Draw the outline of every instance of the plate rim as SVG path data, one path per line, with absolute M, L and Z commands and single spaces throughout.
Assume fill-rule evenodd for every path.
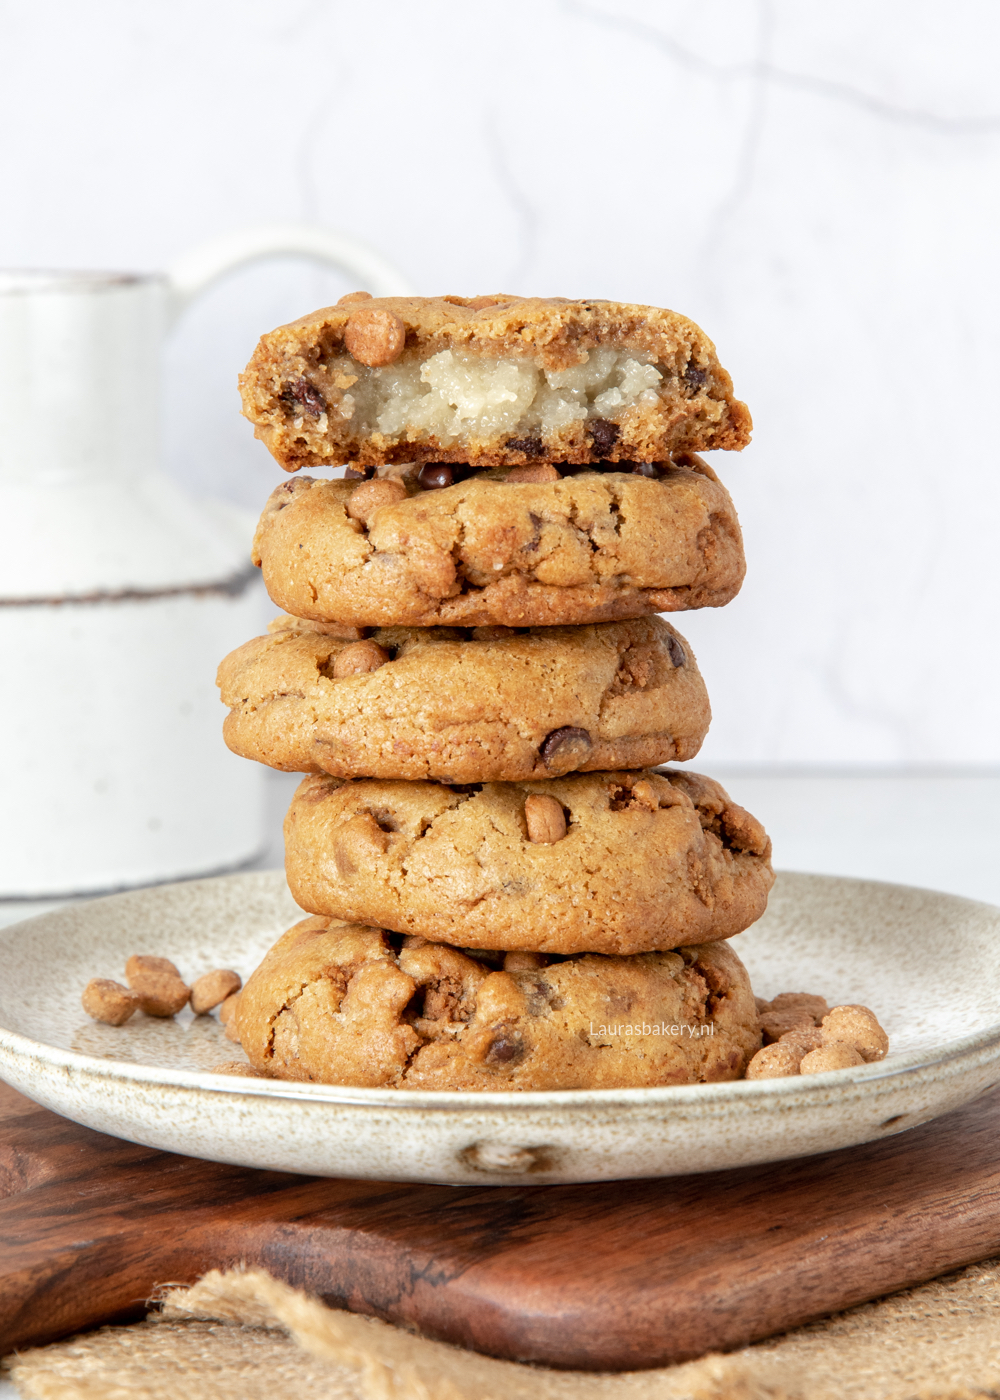
M 962 1060 L 1000 1058 L 1000 1022 L 943 1044 L 933 1058 L 913 1050 L 890 1065 L 883 1061 L 811 1076 L 749 1081 L 744 1079 L 716 1083 L 570 1090 L 420 1090 L 348 1086 L 236 1076 L 119 1060 L 65 1049 L 28 1037 L 0 1022 L 0 1069 L 11 1060 L 31 1059 L 58 1070 L 95 1079 L 171 1087 L 180 1092 L 189 1091 L 345 1108 L 462 1113 L 478 1109 L 500 1112 L 572 1109 L 606 1110 L 612 1107 L 678 1109 L 693 1102 L 722 1108 L 742 1100 L 778 1104 L 785 1100 L 822 1099 L 829 1087 L 853 1085 L 858 1087 L 919 1074 Z M 119 892 L 29 917 L 0 929 L 0 950 L 11 935 L 18 935 L 40 921 L 58 920 L 82 907 L 89 910 L 139 897 L 151 898 L 189 888 L 253 882 L 278 885 L 284 874 L 281 870 L 240 872 L 167 883 Z M 776 874 L 833 885 L 930 895 L 993 914 L 1000 934 L 1000 906 L 949 892 L 891 882 L 813 872 L 779 870 Z

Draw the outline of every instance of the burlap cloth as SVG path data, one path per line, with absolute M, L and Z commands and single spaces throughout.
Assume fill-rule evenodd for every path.
M 992 1260 L 732 1353 L 653 1371 L 607 1374 L 563 1372 L 495 1360 L 412 1335 L 382 1322 L 334 1310 L 257 1270 L 209 1273 L 193 1287 L 168 1289 L 149 1318 L 131 1326 L 111 1327 L 8 1358 L 5 1364 L 22 1396 L 45 1400 L 654 1400 L 947 1400 L 1000 1400 L 1000 1260 Z

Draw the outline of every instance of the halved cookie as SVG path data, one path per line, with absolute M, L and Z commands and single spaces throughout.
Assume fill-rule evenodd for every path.
M 612 1088 L 723 1081 L 739 1078 L 761 1043 L 754 1000 L 745 967 L 725 942 L 624 958 L 586 954 L 555 960 L 536 954 L 483 955 L 320 917 L 298 923 L 275 944 L 242 990 L 234 1018 L 244 1051 L 257 1069 L 269 1077 L 369 1087 L 488 1091 Z
M 591 471 L 547 481 L 508 481 L 502 472 L 479 473 L 441 489 L 422 491 L 414 480 L 357 482 L 296 478 L 273 491 L 258 525 L 253 553 L 273 602 L 297 617 L 357 626 L 509 625 L 546 626 L 581 624 L 726 604 L 738 593 L 745 571 L 742 539 L 733 502 L 711 469 L 697 457 L 685 457 L 655 478 L 632 473 Z
M 576 773 L 546 781 L 456 785 L 308 776 L 296 791 L 285 821 L 286 877 L 293 896 L 302 909 L 471 948 L 577 953 L 631 954 L 712 941 L 739 933 L 763 914 L 772 880 L 770 841 L 759 822 L 731 801 L 718 782 L 684 770 Z
M 263 336 L 240 381 L 245 415 L 282 467 L 435 462 L 512 465 L 534 460 L 581 463 L 603 460 L 661 461 L 673 450 L 741 449 L 749 440 L 751 421 L 746 406 L 734 398 L 731 379 L 719 363 L 713 344 L 693 322 L 669 310 L 617 302 L 507 297 L 374 299 L 358 293 Z
M 339 639 L 321 631 L 322 626 L 288 617 L 276 620 L 269 635 L 245 643 L 222 662 L 217 679 L 230 712 L 224 726 L 225 741 L 234 752 L 284 770 L 409 780 L 429 778 L 458 783 L 544 778 L 572 771 L 647 767 L 696 755 L 711 721 L 707 691 L 688 644 L 659 617 L 571 628 L 508 629 L 384 628 L 360 640 Z

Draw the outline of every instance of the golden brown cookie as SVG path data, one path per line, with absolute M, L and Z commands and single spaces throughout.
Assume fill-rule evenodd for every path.
M 694 456 L 656 478 L 620 472 L 587 472 L 550 481 L 508 481 L 501 472 L 480 473 L 439 490 L 420 490 L 413 480 L 395 483 L 396 495 L 371 506 L 371 493 L 380 483 L 296 478 L 273 491 L 258 525 L 253 553 L 273 602 L 297 617 L 357 626 L 509 625 L 542 626 L 589 623 L 726 604 L 738 593 L 745 571 L 742 538 L 731 498 L 709 467 Z
M 542 778 L 570 771 L 649 767 L 695 756 L 709 726 L 710 712 L 706 689 L 688 644 L 660 617 L 551 630 L 381 628 L 363 640 L 338 639 L 315 629 L 317 625 L 285 617 L 272 624 L 272 633 L 244 644 L 221 663 L 217 680 L 230 711 L 223 730 L 231 750 L 283 770 L 396 779 L 431 779 L 460 783 Z
M 235 1017 L 242 1046 L 255 1068 L 271 1077 L 361 1086 L 433 1090 L 530 1090 L 613 1088 L 722 1081 L 739 1078 L 761 1042 L 747 970 L 725 942 L 627 957 L 579 955 L 562 959 L 521 953 L 479 955 L 414 938 L 320 917 L 299 922 L 276 943 L 245 985 Z
M 732 383 L 708 338 L 694 323 L 671 311 L 625 303 L 511 297 L 366 299 L 353 297 L 264 335 L 240 381 L 245 415 L 282 467 L 433 462 L 469 462 L 481 466 L 522 464 L 528 462 L 659 461 L 675 450 L 740 449 L 748 442 L 752 423 L 747 408 L 733 397 Z
M 719 783 L 688 771 L 574 773 L 555 780 L 452 787 L 437 783 L 307 777 L 297 790 L 285 820 L 286 874 L 293 897 L 302 909 L 471 948 L 627 955 L 722 939 L 744 930 L 763 913 L 771 884 L 770 841 L 757 819 L 731 802 Z M 533 834 L 526 809 L 536 807 Z M 558 812 L 565 822 L 565 835 L 559 835 Z

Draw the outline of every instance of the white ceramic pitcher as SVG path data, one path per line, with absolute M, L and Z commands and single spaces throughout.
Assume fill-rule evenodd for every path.
M 215 668 L 224 654 L 259 630 L 260 584 L 248 558 L 250 523 L 244 513 L 217 501 L 190 498 L 159 471 L 161 342 L 170 324 L 203 288 L 238 265 L 263 257 L 295 254 L 332 264 L 375 295 L 405 294 L 409 289 L 394 269 L 357 241 L 308 226 L 282 225 L 246 230 L 194 251 L 163 274 L 27 271 L 0 274 L 0 900 L 68 896 L 212 872 L 251 860 L 262 844 L 262 769 L 229 753 L 223 744 Z

